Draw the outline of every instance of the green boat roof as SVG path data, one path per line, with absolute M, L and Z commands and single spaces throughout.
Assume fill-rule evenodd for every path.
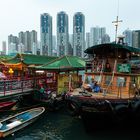
M 13 56 L 5 55 L 0 55 L 0 61 L 8 60 L 9 59 L 13 58 Z
M 65 56 L 58 58 L 53 61 L 50 62 L 50 63 L 40 66 L 36 67 L 36 69 L 49 70 L 56 70 L 60 71 L 67 70 L 77 70 L 84 69 L 85 67 L 85 61 L 83 59 L 76 56 Z
M 32 64 L 37 65 L 42 65 L 47 63 L 59 57 L 47 56 L 38 55 L 26 54 L 18 54 L 13 58 L 5 61 L 3 62 L 14 64 L 22 62 L 25 64 L 30 65 Z

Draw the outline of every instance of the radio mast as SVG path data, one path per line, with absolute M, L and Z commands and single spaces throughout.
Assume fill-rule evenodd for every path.
M 118 4 L 117 15 L 116 20 L 111 23 L 114 23 L 115 27 L 115 43 L 117 43 L 117 40 L 118 28 L 120 22 L 124 22 L 121 20 L 119 20 L 119 0 L 118 0 Z

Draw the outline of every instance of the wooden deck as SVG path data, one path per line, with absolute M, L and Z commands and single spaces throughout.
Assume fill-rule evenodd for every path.
M 84 91 L 88 94 L 89 94 L 93 95 L 89 97 L 91 98 L 102 99 L 128 99 L 136 97 L 132 94 L 126 94 L 120 93 L 122 94 L 118 93 L 120 94 L 116 93 L 112 93 L 108 92 L 110 93 L 100 92 L 96 93 L 94 92 Z M 82 93 L 83 89 L 79 88 L 75 89 L 73 90 L 75 91 L 70 92 L 70 94 L 75 95 L 83 96 Z

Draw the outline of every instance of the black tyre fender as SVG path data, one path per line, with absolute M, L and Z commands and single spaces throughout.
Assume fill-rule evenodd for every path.
M 120 121 L 126 119 L 129 114 L 127 113 L 129 113 L 129 109 L 127 105 L 121 104 L 120 105 L 116 105 L 115 108 L 114 112 L 115 110 L 115 114 L 118 120 Z
M 135 115 L 140 116 L 140 101 L 136 101 L 133 107 L 133 111 Z
M 73 116 L 75 116 L 79 114 L 80 110 L 80 106 L 78 105 L 79 104 L 74 101 L 68 100 L 70 101 L 67 101 L 66 105 L 68 113 Z

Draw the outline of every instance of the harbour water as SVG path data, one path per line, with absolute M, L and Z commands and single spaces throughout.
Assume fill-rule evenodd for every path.
M 81 118 L 69 116 L 65 111 L 49 112 L 46 111 L 41 117 L 41 118 L 29 126 L 19 131 L 12 135 L 5 138 L 3 139 L 6 140 L 140 140 L 139 127 L 136 129 L 132 128 L 126 129 L 125 128 L 122 130 L 116 129 L 118 130 L 109 129 L 104 126 L 102 127 L 105 127 L 101 130 L 95 130 L 88 132 L 86 130 Z

